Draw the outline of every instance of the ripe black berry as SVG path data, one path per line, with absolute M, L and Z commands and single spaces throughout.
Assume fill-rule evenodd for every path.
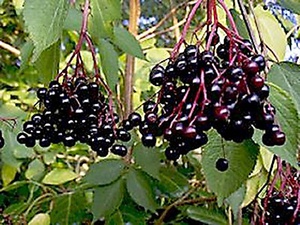
M 216 162 L 216 169 L 222 172 L 226 171 L 228 169 L 229 165 L 229 163 L 227 159 L 223 158 L 219 158 Z

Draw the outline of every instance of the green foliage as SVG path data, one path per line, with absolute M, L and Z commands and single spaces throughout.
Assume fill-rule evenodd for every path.
M 96 188 L 94 192 L 94 195 L 92 209 L 93 215 L 95 220 L 102 218 L 107 218 L 111 215 L 118 209 L 122 202 L 124 193 L 125 191 L 124 186 L 124 180 L 121 178 L 116 181 L 115 182 L 105 186 L 101 186 Z
M 75 179 L 78 175 L 71 170 L 69 169 L 64 169 L 56 168 L 54 169 L 45 175 L 44 180 L 43 178 L 42 183 L 46 184 L 55 185 L 59 185 L 64 183 Z
M 125 164 L 124 161 L 116 159 L 106 159 L 108 160 L 103 160 L 99 162 L 92 165 L 89 170 L 84 179 L 84 180 L 90 184 L 95 185 L 104 185 L 109 184 L 118 179 L 122 174 L 125 168 Z
M 228 223 L 228 222 L 225 215 L 216 210 L 207 209 L 203 207 L 201 207 L 191 206 L 187 208 L 187 215 L 191 218 L 197 221 L 199 221 L 206 224 L 213 225 L 217 225 L 215 224 L 222 225 L 227 225 Z
M 224 142 L 220 136 L 215 132 L 210 132 L 209 139 L 210 140 L 205 149 L 202 160 L 203 171 L 209 188 L 221 199 L 225 198 L 240 188 L 242 184 L 246 181 L 249 175 L 254 168 L 259 152 L 259 146 L 251 140 L 244 141 L 243 143 L 239 144 L 232 142 Z M 227 171 L 223 172 L 217 170 L 214 166 L 218 158 L 223 158 L 221 157 L 225 157 L 229 162 L 229 167 Z
M 53 208 L 50 214 L 51 220 L 51 224 L 56 224 L 67 225 L 80 222 L 86 217 L 86 213 L 85 211 L 87 204 L 85 195 L 82 193 L 75 192 L 73 193 L 69 193 L 58 196 L 57 195 L 53 201 Z
M 241 18 L 241 16 L 239 12 L 238 12 L 234 9 L 230 9 L 230 11 L 236 24 L 237 29 L 241 37 L 242 37 L 249 40 L 250 39 L 248 31 L 244 21 Z M 227 23 L 229 27 L 230 25 L 230 24 L 228 20 L 228 19 L 227 17 Z
M 126 184 L 127 190 L 129 194 L 136 203 L 141 206 L 150 211 L 154 212 L 157 207 L 157 203 L 155 201 L 154 194 L 150 184 L 149 179 L 142 171 L 132 168 L 131 167 L 126 177 Z
M 36 61 L 42 52 L 44 50 L 56 42 L 57 42 L 61 35 L 64 22 L 66 18 L 69 6 L 69 0 L 61 0 L 45 1 L 47 2 L 36 0 L 26 0 L 24 6 L 24 18 L 30 37 L 34 44 L 35 47 L 32 61 Z
M 278 0 L 278 3 L 285 8 L 286 8 L 297 14 L 300 14 L 300 4 L 298 0 Z
M 42 213 L 38 213 L 40 214 L 36 214 L 31 220 L 28 224 L 29 225 L 50 225 L 50 216 L 48 214 Z

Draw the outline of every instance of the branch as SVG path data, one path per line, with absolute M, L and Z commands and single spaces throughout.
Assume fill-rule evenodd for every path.
M 11 45 L 4 42 L 0 40 L 0 48 L 2 48 L 12 53 L 16 56 L 20 56 L 20 50 L 19 50 L 16 48 L 12 46 Z

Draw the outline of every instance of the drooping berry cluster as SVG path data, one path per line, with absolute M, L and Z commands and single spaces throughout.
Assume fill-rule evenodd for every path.
M 249 41 L 226 37 L 221 44 L 217 32 L 212 37 L 210 50 L 200 51 L 197 45 L 189 45 L 174 59 L 170 59 L 166 67 L 159 64 L 154 67 L 149 76 L 150 83 L 161 88 L 156 101 L 148 101 L 144 106 L 145 117 L 139 129 L 143 136 L 142 140 L 145 146 L 155 146 L 156 136 L 162 136 L 170 143 L 165 152 L 168 159 L 177 160 L 181 154 L 185 154 L 191 150 L 198 148 L 207 143 L 207 135 L 204 133 L 213 127 L 226 140 L 231 140 L 239 143 L 253 136 L 254 128 L 264 130 L 263 143 L 269 146 L 278 145 L 283 145 L 285 141 L 285 135 L 274 121 L 275 109 L 267 99 L 269 95 L 269 88 L 261 74 L 265 70 L 266 62 L 263 56 L 255 54 Z
M 56 144 L 61 143 L 68 147 L 74 146 L 78 141 L 90 145 L 91 149 L 97 152 L 99 156 L 106 156 L 109 152 L 109 148 L 112 153 L 122 156 L 127 155 L 127 148 L 121 144 L 115 144 L 115 141 L 128 142 L 131 138 L 131 134 L 122 127 L 118 128 L 119 118 L 118 114 L 113 112 L 111 107 L 107 101 L 106 97 L 101 93 L 100 88 L 97 82 L 89 82 L 85 77 L 80 77 L 73 80 L 69 80 L 61 84 L 57 81 L 53 81 L 49 84 L 49 88 L 42 88 L 38 89 L 37 94 L 40 104 L 43 109 L 42 113 L 34 114 L 31 119 L 23 124 L 23 132 L 19 133 L 17 139 L 19 143 L 24 144 L 28 147 L 34 147 L 37 141 L 41 147 L 48 147 L 52 143 Z
M 289 198 L 277 192 L 274 192 L 270 198 L 268 200 L 268 207 L 266 213 L 265 224 L 269 225 L 276 224 L 278 225 L 293 224 L 297 225 L 300 224 L 300 211 L 297 211 L 296 216 L 294 219 L 294 214 L 298 204 L 298 200 L 296 196 Z

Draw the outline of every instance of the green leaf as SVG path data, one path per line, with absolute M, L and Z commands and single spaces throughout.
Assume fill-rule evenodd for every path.
M 137 144 L 139 145 L 135 146 L 133 153 L 135 158 L 136 163 L 142 167 L 140 168 L 151 176 L 157 179 L 159 179 L 159 170 L 161 165 L 160 164 L 160 156 L 159 149 L 153 149 L 144 147 L 142 144 Z
M 32 218 L 28 224 L 29 225 L 50 225 L 50 218 L 49 214 L 42 213 L 38 213 L 40 214 L 37 214 Z
M 292 98 L 292 99 L 296 105 L 299 112 L 300 112 L 300 92 L 299 94 L 300 86 L 300 66 L 296 64 L 287 62 L 281 62 L 283 63 L 273 64 L 268 74 L 268 81 L 275 84 L 280 87 L 288 93 Z
M 55 168 L 47 174 L 46 175 L 42 181 L 42 183 L 46 184 L 55 185 L 59 185 L 67 182 L 73 180 L 79 176 L 71 170 L 69 169 L 67 169 Z
M 270 151 L 278 155 L 285 160 L 297 168 L 297 157 L 296 159 L 297 152 L 297 148 L 299 144 L 300 131 L 299 116 L 297 112 L 296 107 L 291 97 L 283 90 L 279 87 L 271 83 L 269 83 L 271 90 L 269 99 L 271 103 L 275 106 L 276 110 L 276 118 L 279 124 L 286 135 L 286 142 L 283 146 L 265 147 Z M 253 138 L 255 141 L 261 145 L 263 145 L 261 139 L 263 132 L 256 130 L 255 134 Z
M 4 214 L 13 215 L 20 215 L 27 209 L 28 205 L 27 203 L 23 202 L 17 202 L 19 203 L 15 203 L 10 205 L 6 208 L 5 207 Z
M 89 30 L 93 38 L 93 39 L 98 40 L 99 38 L 112 37 L 113 35 L 113 27 L 111 22 L 115 21 L 116 20 L 121 19 L 121 1 L 119 0 L 92 0 L 90 5 L 91 9 L 91 16 L 89 22 Z
M 283 60 L 285 55 L 287 43 L 287 39 L 284 31 L 276 19 L 271 13 L 271 12 L 264 10 L 261 6 L 257 6 L 254 10 L 255 15 L 257 19 L 261 33 L 262 38 L 264 42 L 269 48 L 273 50 L 279 60 Z M 276 60 L 276 59 L 270 51 L 268 54 L 269 58 Z
M 40 159 L 35 159 L 28 165 L 28 169 L 26 170 L 25 175 L 27 179 L 39 180 L 43 175 L 45 170 L 45 167 L 43 163 Z
M 86 216 L 85 212 L 85 208 L 87 205 L 86 198 L 84 194 L 85 193 L 77 192 L 74 192 L 65 194 L 59 196 L 53 200 L 53 208 L 50 214 L 51 220 L 51 224 L 57 224 L 64 225 L 77 224 L 81 223 Z
M 41 53 L 50 46 L 56 42 L 57 42 L 61 35 L 64 23 L 68 12 L 69 2 L 68 0 L 54 0 L 50 1 L 30 0 L 26 0 L 24 6 L 24 10 L 23 12 L 25 23 L 29 32 L 29 36 L 33 42 L 35 47 L 32 61 L 36 61 Z
M 219 199 L 225 198 L 241 187 L 241 186 L 247 179 L 249 175 L 254 168 L 259 152 L 259 145 L 255 144 L 252 140 L 247 140 L 240 144 L 228 141 L 224 143 L 220 135 L 215 132 L 217 131 L 210 131 L 209 134 L 209 141 L 204 150 L 202 160 L 203 170 L 209 189 L 218 195 Z M 215 168 L 216 161 L 220 158 L 222 158 L 225 156 L 229 163 L 229 168 L 225 172 L 221 172 Z
M 234 20 L 238 31 L 240 36 L 246 39 L 250 39 L 249 34 L 246 27 L 245 23 L 241 18 L 241 14 L 234 9 L 230 9 L 230 12 L 233 17 Z M 227 16 L 227 25 L 230 26 L 230 24 Z
M 136 39 L 129 31 L 122 27 L 115 27 L 114 30 L 114 44 L 115 44 L 122 50 L 126 53 L 127 53 L 135 57 L 137 57 L 141 59 L 145 59 L 142 49 L 139 43 Z
M 149 182 L 148 177 L 139 170 L 133 169 L 135 168 L 130 168 L 130 169 L 126 177 L 126 184 L 127 190 L 132 199 L 139 205 L 150 211 L 154 212 L 155 211 L 157 207 L 157 203 L 155 201 L 154 195 Z
M 246 192 L 246 190 L 245 185 L 242 185 L 239 189 L 230 195 L 226 200 L 229 204 L 230 205 L 233 212 L 234 217 L 237 218 L 239 209 L 241 208 L 241 205 L 244 199 Z
M 26 42 L 22 47 L 20 51 L 21 51 L 21 66 L 20 70 L 23 71 L 29 63 L 30 61 L 30 59 L 33 53 L 34 47 L 33 42 L 30 40 Z
M 4 187 L 11 183 L 14 179 L 17 172 L 17 169 L 16 168 L 9 165 L 7 164 L 3 164 L 5 165 L 2 165 L 1 171 L 1 175 L 3 183 L 3 185 Z
M 185 177 L 176 170 L 176 168 L 172 167 L 162 167 L 160 170 L 160 175 L 159 184 L 158 184 L 161 190 L 166 194 L 173 197 L 177 198 L 181 196 L 188 191 L 189 187 L 189 184 L 187 178 Z
M 209 209 L 202 207 L 191 206 L 187 208 L 187 215 L 194 220 L 199 221 L 206 224 L 211 225 L 217 225 L 215 224 L 222 225 L 227 225 L 228 223 L 226 216 L 222 213 L 213 209 Z
M 52 80 L 53 80 L 55 76 L 58 72 L 60 59 L 60 41 L 58 41 L 52 45 L 48 48 L 43 51 L 38 58 L 35 63 L 36 68 L 37 68 L 40 75 L 40 78 L 43 83 L 48 83 Z
M 300 2 L 297 0 L 278 0 L 277 3 L 281 5 L 284 8 L 288 9 L 297 14 L 300 14 Z
M 118 55 L 115 50 L 113 45 L 108 41 L 104 39 L 100 39 L 99 44 L 99 48 L 101 63 L 102 69 L 105 75 L 107 83 L 112 90 L 115 90 L 115 87 L 118 82 L 119 77 L 118 76 L 118 68 L 119 70 L 118 61 Z
M 95 185 L 104 185 L 109 184 L 118 179 L 122 174 L 125 168 L 125 162 L 119 159 L 105 159 L 107 160 L 102 160 L 99 162 L 95 164 L 91 165 L 91 166 L 84 179 L 84 180 L 90 184 Z
M 105 221 L 105 225 L 113 225 L 120 224 L 124 224 L 124 223 L 121 212 L 118 209 L 116 212 Z
M 92 208 L 92 212 L 94 217 L 94 221 L 99 219 L 103 217 L 107 217 L 111 215 L 112 213 L 118 209 L 122 202 L 124 194 L 124 181 L 121 177 L 121 179 L 119 179 L 115 182 L 109 185 L 97 187 L 94 192 L 94 196 Z
M 79 32 L 81 28 L 82 18 L 82 13 L 81 11 L 77 9 L 72 7 L 73 8 L 69 8 L 67 16 L 65 20 L 63 28 L 67 30 L 71 30 L 71 31 L 75 30 L 75 31 Z

